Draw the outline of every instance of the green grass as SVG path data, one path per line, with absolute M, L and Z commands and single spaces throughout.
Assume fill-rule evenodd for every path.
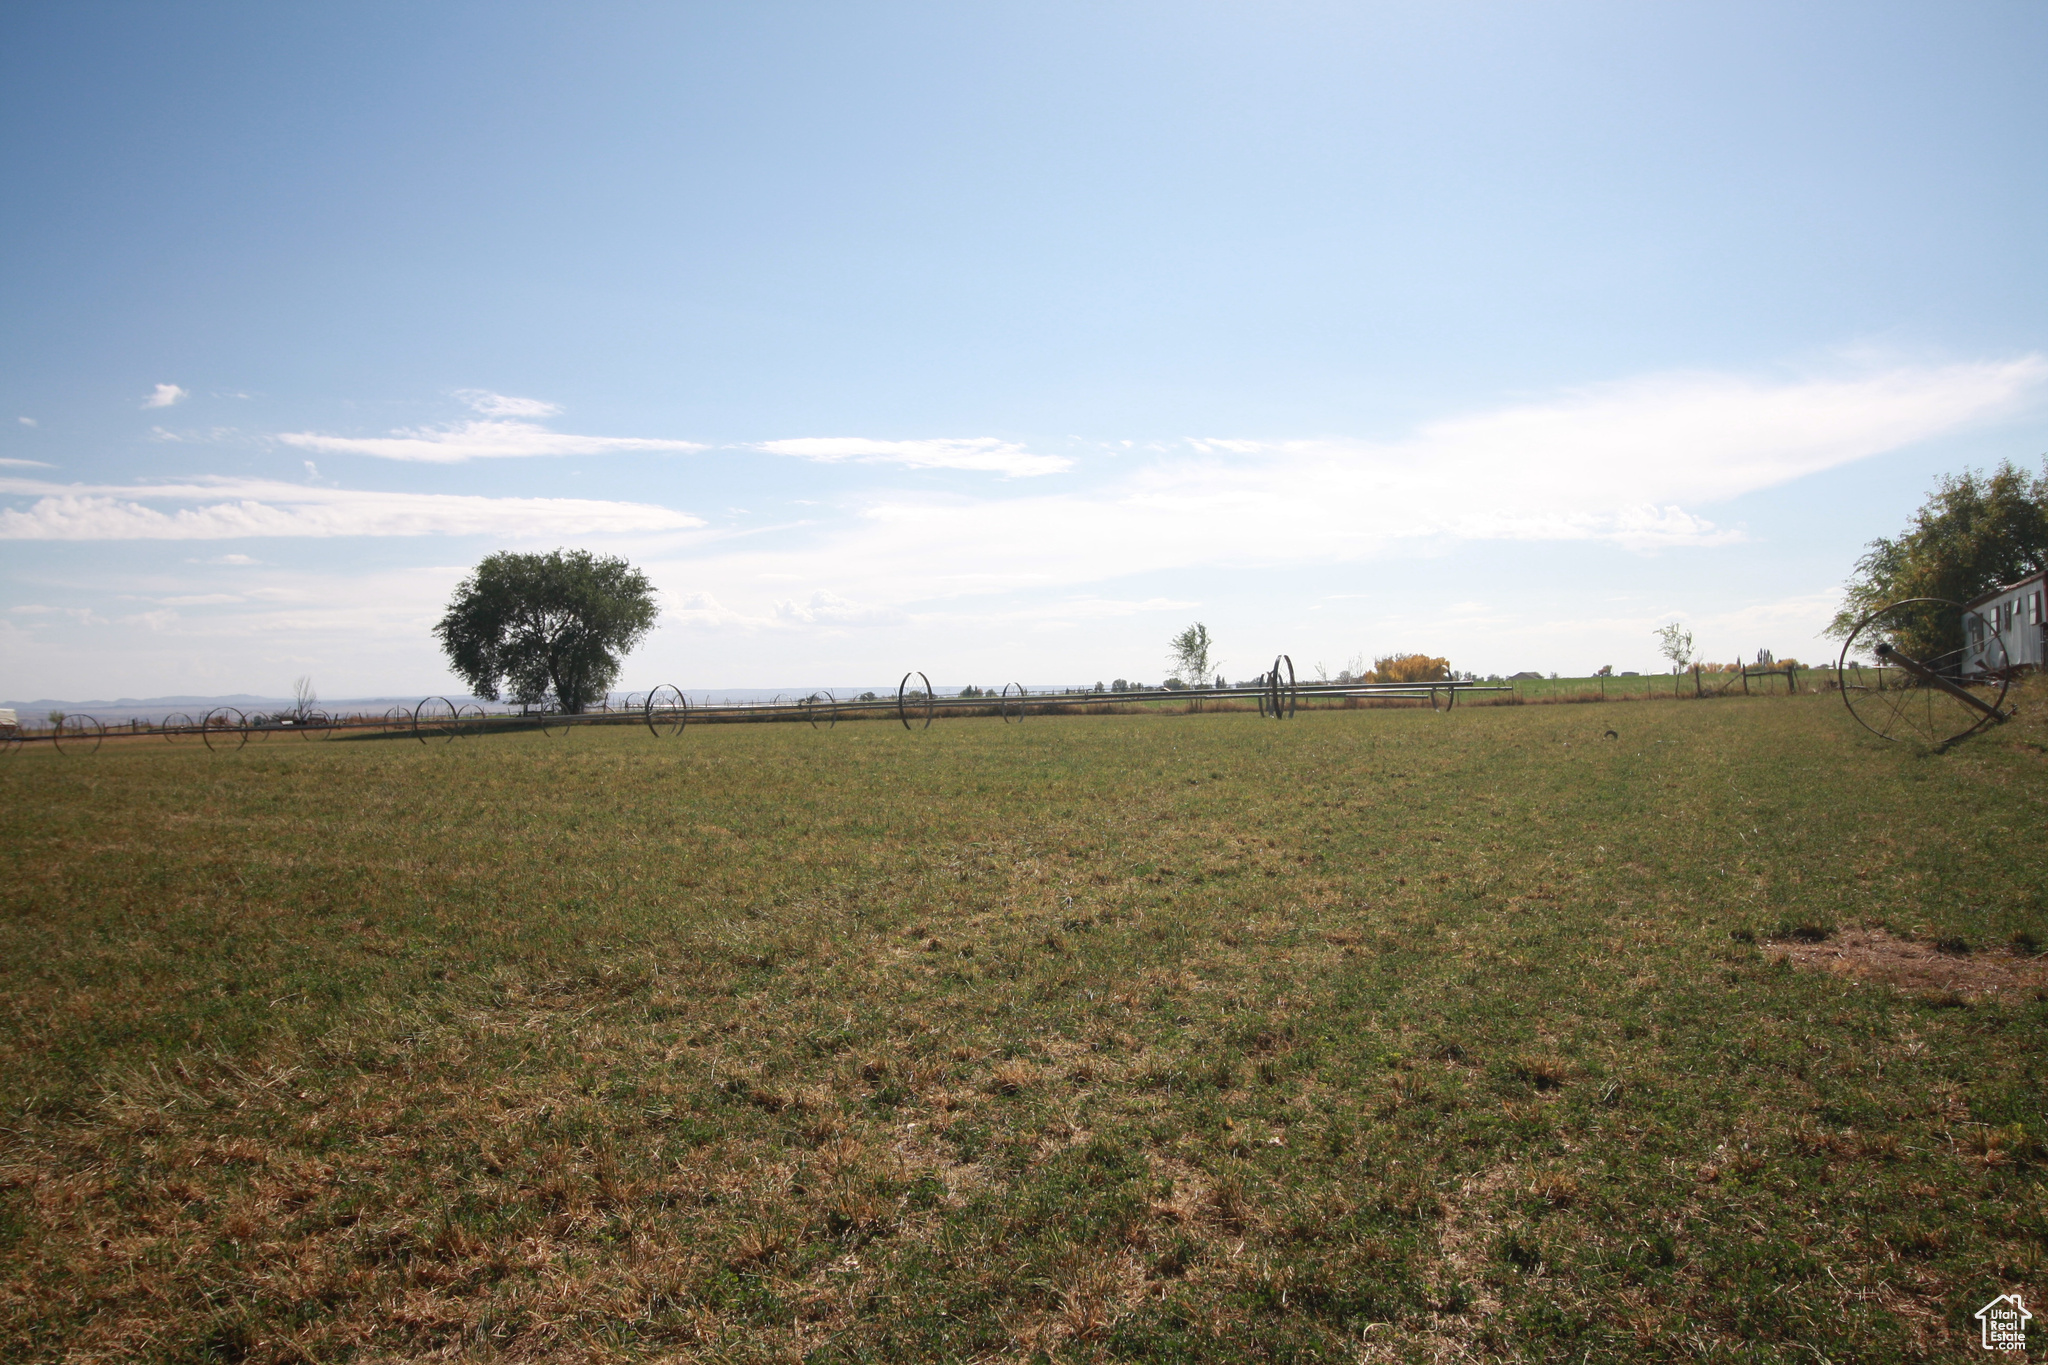
M 1281 725 L 1246 714 L 946 721 L 914 735 L 892 725 L 693 727 L 678 741 L 622 729 L 419 744 L 273 740 L 230 754 L 122 740 L 85 759 L 28 750 L 0 768 L 0 1345 L 20 1359 L 313 1360 L 414 1357 L 874 1361 L 995 1356 L 1176 1361 L 1375 1359 L 1903 1360 L 1967 1355 L 1976 1307 L 2007 1289 L 2041 1293 L 2048 1215 L 2042 993 L 1917 996 L 1783 967 L 1767 951 L 1774 934 L 1871 924 L 1998 954 L 2015 933 L 2048 942 L 2048 734 L 2039 690 L 2021 720 L 1938 757 L 1878 743 L 1826 696 L 1681 705 L 1312 711 Z

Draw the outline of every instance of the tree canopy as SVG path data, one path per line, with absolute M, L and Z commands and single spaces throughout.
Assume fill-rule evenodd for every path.
M 1690 631 L 1676 620 L 1652 632 L 1660 639 L 1660 651 L 1672 664 L 1675 672 L 1683 670 L 1694 661 L 1694 637 Z
M 520 705 L 538 705 L 551 698 L 561 711 L 580 714 L 609 691 L 625 655 L 652 627 L 659 613 L 647 577 L 622 558 L 595 556 L 583 550 L 557 550 L 546 554 L 500 553 L 489 556 L 460 585 L 435 630 L 453 666 L 478 696 L 497 701 L 502 691 Z
M 2048 459 L 2035 476 L 2007 460 L 1989 474 L 1970 470 L 1943 478 L 1900 536 L 1872 540 L 1845 589 L 1845 604 L 1830 626 L 1829 634 L 1845 638 L 1870 611 L 1904 599 L 1932 597 L 1965 603 L 2025 575 L 2048 567 Z M 1942 637 L 1919 643 L 1926 650 L 1953 648 L 1960 642 L 1961 622 L 1929 621 L 1926 632 Z
M 1421 653 L 1389 654 L 1377 659 L 1368 677 L 1370 681 L 1381 683 L 1407 683 L 1449 680 L 1453 675 L 1447 658 L 1431 656 Z
M 1189 686 L 1199 687 L 1207 684 L 1215 665 L 1212 659 L 1213 642 L 1206 625 L 1196 622 L 1169 640 L 1170 657 L 1176 678 Z

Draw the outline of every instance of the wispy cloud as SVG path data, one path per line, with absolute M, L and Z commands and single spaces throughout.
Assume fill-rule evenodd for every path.
M 49 468 L 54 467 L 45 462 L 19 458 L 0 458 L 0 467 L 27 468 Z
M 379 437 L 351 437 L 312 432 L 281 433 L 277 439 L 300 449 L 427 463 L 458 463 L 474 459 L 585 455 L 636 451 L 695 452 L 709 448 L 696 442 L 663 438 L 609 437 L 557 432 L 533 420 L 558 415 L 561 410 L 556 404 L 481 390 L 460 390 L 456 395 L 482 419 L 435 427 L 400 429 Z
M 535 399 L 505 395 L 479 389 L 464 389 L 455 391 L 455 396 L 475 411 L 489 417 L 544 418 L 559 415 L 562 410 L 559 405 Z
M 21 416 L 16 419 L 22 425 L 33 428 L 39 425 L 36 419 L 25 416 Z
M 321 452 L 366 455 L 387 459 L 432 463 L 457 463 L 473 459 L 599 454 L 636 451 L 696 452 L 708 447 L 688 441 L 651 438 L 604 437 L 556 432 L 531 422 L 507 420 L 477 420 L 440 428 L 402 429 L 385 437 L 351 438 L 309 432 L 281 433 L 279 439 L 294 447 Z
M 346 490 L 265 481 L 210 478 L 187 484 L 100 486 L 64 485 L 0 478 L 0 494 L 35 497 L 27 508 L 0 508 L 0 540 L 192 540 L 258 537 L 489 535 L 512 538 L 667 532 L 703 526 L 702 518 L 651 504 L 556 498 L 507 498 Z M 166 511 L 150 504 L 192 503 Z
M 884 605 L 992 593 L 1072 588 L 1157 569 L 1336 565 L 1481 541 L 1592 541 L 1634 550 L 1727 544 L 1741 533 L 1709 516 L 1716 504 L 2015 411 L 2048 381 L 2048 359 L 2027 356 L 2004 362 L 1911 367 L 1778 383 L 1714 374 L 1657 376 L 1433 423 L 1398 441 L 1206 439 L 1184 444 L 1178 457 L 1153 458 L 1113 484 L 1058 494 L 1007 498 L 878 498 L 808 543 L 781 549 L 723 547 L 689 563 L 699 582 L 744 605 L 750 585 L 817 585 Z
M 189 392 L 176 384 L 158 383 L 154 388 L 152 394 L 145 399 L 142 406 L 147 409 L 160 409 L 174 406 L 189 396 Z
M 820 590 L 812 593 L 806 601 L 784 600 L 776 603 L 774 613 L 778 622 L 808 625 L 847 626 L 897 625 L 908 619 L 903 611 L 895 607 L 856 602 L 832 592 Z
M 768 453 L 798 457 L 826 463 L 850 462 L 894 464 L 914 468 L 947 468 L 998 473 L 1010 477 L 1031 477 L 1064 472 L 1074 465 L 1068 458 L 1033 453 L 1020 444 L 987 437 L 890 441 L 853 437 L 781 439 L 762 443 L 757 448 Z
M 151 430 L 152 438 L 159 441 L 177 443 L 215 443 L 227 440 L 239 434 L 235 427 L 217 426 L 206 430 L 190 429 L 175 431 L 160 425 L 153 425 Z
M 1709 372 L 1662 375 L 1572 391 L 1554 399 L 1426 424 L 1409 440 L 1382 445 L 1362 442 L 1210 442 L 1215 448 L 1375 467 L 1398 479 L 1455 487 L 1458 480 L 1484 479 L 1483 486 L 1464 485 L 1469 493 L 1514 509 L 1534 505 L 1555 509 L 1721 501 L 1926 439 L 1963 425 L 2013 411 L 2048 382 L 2048 358 L 2031 355 L 2004 362 L 1894 368 L 1848 376 L 1775 383 Z

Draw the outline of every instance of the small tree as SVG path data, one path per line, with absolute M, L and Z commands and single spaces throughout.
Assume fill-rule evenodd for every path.
M 535 705 L 551 696 L 562 711 L 577 715 L 608 692 L 625 655 L 651 628 L 659 612 L 646 576 L 620 558 L 559 550 L 545 554 L 498 553 L 487 557 L 459 587 L 436 631 L 454 669 L 480 698 L 498 700 L 502 686 L 521 705 Z
M 303 722 L 313 710 L 318 700 L 310 676 L 303 676 L 296 679 L 293 686 L 294 705 L 293 718 L 298 721 Z
M 1654 633 L 1660 638 L 1660 651 L 1673 665 L 1673 672 L 1682 671 L 1693 661 L 1694 639 L 1692 633 L 1675 621 L 1657 629 Z
M 1175 677 L 1186 685 L 1199 687 L 1221 663 L 1211 659 L 1212 639 L 1205 625 L 1197 621 L 1169 640 L 1170 655 Z
M 1374 681 L 1385 683 L 1410 683 L 1448 680 L 1453 676 L 1447 658 L 1411 653 L 1381 657 L 1375 661 L 1371 675 Z
M 1593 676 L 1604 678 L 1613 676 L 1614 669 L 1612 664 L 1605 664 L 1600 667 Z

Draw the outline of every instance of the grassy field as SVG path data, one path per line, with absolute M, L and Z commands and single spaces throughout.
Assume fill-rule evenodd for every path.
M 1314 712 L 1281 725 L 1244 714 L 946 721 L 921 734 L 878 724 L 507 735 L 447 744 L 278 738 L 233 754 L 115 740 L 87 759 L 24 751 L 0 769 L 0 1356 L 29 1360 L 645 1359 L 730 1360 L 1909 1360 L 1975 1356 L 1973 1311 L 2001 1291 L 2048 1292 L 2048 1159 L 2040 943 L 2048 940 L 2048 693 L 2012 724 L 1939 756 L 1879 744 L 1826 696 L 1661 705 Z M 1825 946 L 1939 944 L 1956 983 L 1936 990 L 1795 968 L 1776 945 Z
M 1512 683 L 1515 699 L 1521 701 L 1626 701 L 1692 699 L 1696 696 L 1693 675 L 1664 673 L 1634 676 L 1523 679 Z M 1698 683 L 1701 691 L 1710 693 L 1723 688 L 1728 696 L 1744 693 L 1740 676 L 1729 673 L 1703 673 Z M 1788 685 L 1783 673 L 1749 678 L 1750 696 L 1787 696 Z M 1825 687 L 1833 677 L 1832 671 L 1801 667 L 1797 674 L 1800 691 L 1809 693 Z M 1485 704 L 1499 699 L 1476 694 L 1469 704 Z

